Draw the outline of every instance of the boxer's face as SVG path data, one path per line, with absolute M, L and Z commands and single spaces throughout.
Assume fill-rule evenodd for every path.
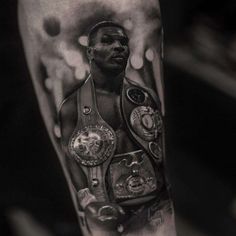
M 127 37 L 121 28 L 113 26 L 106 26 L 108 27 L 103 27 L 98 30 L 93 39 L 91 47 L 88 48 L 88 53 L 89 57 L 98 67 L 104 71 L 113 72 L 120 72 L 124 71 L 126 67 L 129 54 L 128 38 Z

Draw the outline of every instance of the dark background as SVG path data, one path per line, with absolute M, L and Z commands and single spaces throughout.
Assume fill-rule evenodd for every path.
M 228 45 L 234 44 L 236 5 L 234 0 L 227 0 L 222 2 L 197 0 L 161 0 L 163 22 L 165 31 L 165 41 L 166 59 L 164 64 L 166 104 L 167 156 L 168 170 L 176 212 L 179 236 L 203 235 L 208 236 L 236 236 L 236 162 L 235 158 L 236 124 L 236 99 L 220 88 L 204 81 L 204 71 L 201 77 L 197 73 L 175 63 L 168 54 L 168 48 L 175 47 L 181 49 L 188 45 L 187 49 L 190 54 L 195 55 L 201 60 L 196 45 L 191 43 L 194 39 L 191 35 L 193 26 L 203 19 L 210 19 L 209 28 L 214 30 L 223 40 L 218 43 L 222 50 L 221 57 L 215 52 L 216 59 L 212 61 L 208 58 L 205 63 L 213 64 L 217 68 L 221 67 L 228 74 L 227 64 L 231 66 L 230 70 L 234 71 L 234 61 L 230 60 L 222 66 L 222 62 L 227 57 Z M 0 41 L 1 59 L 0 116 L 1 134 L 0 183 L 1 235 L 15 235 L 13 229 L 19 222 L 19 216 L 29 215 L 41 226 L 48 229 L 54 235 L 77 235 L 79 231 L 77 227 L 77 220 L 63 174 L 41 118 L 38 106 L 31 82 L 25 59 L 17 24 L 17 14 L 16 1 L 12 0 L 1 0 L 0 15 L 1 34 Z M 232 81 L 236 78 L 231 73 Z

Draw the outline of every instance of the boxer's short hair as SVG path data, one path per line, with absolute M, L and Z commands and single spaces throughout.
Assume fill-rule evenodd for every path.
M 111 26 L 120 28 L 125 34 L 125 31 L 124 27 L 119 24 L 116 23 L 111 21 L 103 21 L 101 22 L 100 22 L 93 26 L 89 32 L 88 37 L 88 46 L 94 45 L 93 44 L 94 42 L 93 41 L 99 29 L 105 27 L 109 27 Z

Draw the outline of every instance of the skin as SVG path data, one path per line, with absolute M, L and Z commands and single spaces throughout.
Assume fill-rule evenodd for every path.
M 104 27 L 99 29 L 93 41 L 94 43 L 88 48 L 87 52 L 90 63 L 91 74 L 94 79 L 95 84 L 96 88 L 101 88 L 110 92 L 118 92 L 117 89 L 119 88 L 124 76 L 126 66 L 129 55 L 128 39 L 123 30 L 118 27 L 108 26 L 110 27 Z
M 91 76 L 93 79 L 95 86 L 96 93 L 99 112 L 105 121 L 116 131 L 118 130 L 122 122 L 123 122 L 121 116 L 119 106 L 120 108 L 120 91 L 125 74 L 125 70 L 129 56 L 129 52 L 128 39 L 126 35 L 122 29 L 118 27 L 112 27 L 104 27 L 99 29 L 93 41 L 94 43 L 88 48 L 87 52 L 89 60 L 90 60 Z M 127 138 L 127 133 L 123 130 L 122 131 L 125 137 L 126 145 L 119 144 L 118 147 L 117 152 L 127 152 L 132 151 L 137 149 L 133 142 Z M 119 146 L 122 146 L 122 150 L 119 150 Z
M 62 88 L 74 88 L 77 81 L 74 77 L 74 69 L 66 59 L 63 53 L 63 60 L 56 50 L 60 43 L 67 39 L 66 36 L 74 37 L 73 33 L 82 27 L 83 23 L 80 18 L 82 13 L 89 14 L 83 11 L 78 14 L 78 10 L 84 7 L 75 7 L 84 1 L 65 0 L 59 1 L 55 6 L 55 2 L 51 0 L 46 1 L 42 0 L 37 1 L 31 0 L 21 0 L 19 6 L 19 23 L 26 53 L 27 60 L 42 114 L 51 139 L 56 150 L 68 183 L 76 210 L 79 210 L 77 199 L 77 191 L 87 187 L 80 170 L 78 163 L 74 160 L 68 165 L 64 150 L 60 144 L 60 138 L 54 134 L 56 111 L 53 97 L 57 97 L 58 103 L 62 102 L 66 95 L 59 90 L 46 91 L 44 84 L 45 79 L 49 77 L 54 79 L 57 82 L 62 82 Z M 119 111 L 120 89 L 122 84 L 129 55 L 129 49 L 125 34 L 119 27 L 103 27 L 98 32 L 95 37 L 92 45 L 88 48 L 87 53 L 90 64 L 89 71 L 95 84 L 95 88 L 99 112 L 104 120 L 116 131 L 120 130 L 120 126 L 123 122 Z M 108 6 L 107 13 L 111 7 L 117 16 L 126 19 L 132 15 L 134 25 L 130 44 L 132 51 L 132 56 L 142 51 L 142 43 L 139 43 L 140 39 L 145 41 L 144 45 L 148 47 L 155 47 L 158 51 L 153 51 L 155 55 L 152 63 L 155 73 L 155 82 L 159 83 L 157 87 L 162 91 L 160 65 L 159 45 L 153 36 L 157 33 L 152 27 L 142 28 L 152 25 L 149 18 L 143 18 L 144 22 L 142 26 L 138 20 L 142 14 L 146 17 L 147 14 L 141 1 L 137 1 L 136 7 L 141 11 L 136 20 L 136 14 L 133 15 L 133 4 L 125 0 L 114 2 L 110 0 L 103 1 Z M 154 226 L 153 234 L 140 224 L 141 229 L 133 233 L 123 235 L 145 235 L 174 236 L 175 234 L 173 219 L 167 215 L 164 215 L 164 220 L 160 227 Z M 70 105 L 63 112 L 62 117 L 66 129 L 62 130 L 62 136 L 64 136 L 64 130 L 68 130 L 69 135 L 73 132 L 76 122 L 72 115 L 77 108 L 73 100 Z M 117 149 L 117 153 L 122 153 L 136 150 L 137 148 L 133 141 L 128 138 L 124 130 L 122 130 L 122 139 L 123 143 L 118 144 Z M 117 232 L 106 234 L 94 225 L 91 227 L 92 235 L 121 235 Z M 154 2 L 144 3 L 148 13 L 152 9 L 158 13 L 159 7 L 158 2 Z M 66 41 L 67 45 L 66 52 L 76 52 L 82 54 L 70 41 Z M 46 30 L 42 27 L 44 20 L 53 19 L 51 27 L 53 31 Z M 62 68 L 66 68 L 63 72 L 72 72 L 65 74 L 63 78 L 57 78 L 58 73 L 54 74 L 53 71 L 60 72 Z M 111 35 L 112 40 L 104 41 L 104 33 Z M 45 68 L 46 73 L 38 67 L 42 63 Z M 85 228 L 82 228 L 84 235 L 89 235 Z M 93 4 L 90 12 L 94 14 Z M 148 83 L 146 75 L 143 80 Z M 155 20 L 155 26 L 160 21 Z M 65 15 L 73 16 L 68 19 Z M 135 71 L 137 74 L 143 70 Z M 138 227 L 137 222 L 133 227 Z M 75 43 L 78 40 L 73 38 Z M 74 19 L 76 23 L 73 27 Z M 54 27 L 57 22 L 58 27 Z M 104 7 L 101 12 L 104 13 Z M 125 4 L 126 8 L 122 8 Z M 153 73 L 152 68 L 150 73 Z
M 91 76 L 95 85 L 95 89 L 99 112 L 103 119 L 117 132 L 121 133 L 122 135 L 118 142 L 116 154 L 134 151 L 139 149 L 133 141 L 129 137 L 128 133 L 120 126 L 123 122 L 121 117 L 119 106 L 120 108 L 120 90 L 125 74 L 125 70 L 129 55 L 129 49 L 127 36 L 125 34 L 119 27 L 104 27 L 99 29 L 93 40 L 93 44 L 89 46 L 87 52 L 90 62 Z M 173 220 L 173 214 L 163 210 L 169 204 L 168 200 L 166 203 L 162 203 L 164 207 L 159 209 L 154 215 L 162 215 L 162 220 L 166 223 L 156 226 L 153 220 L 152 225 L 141 225 L 137 228 L 132 230 L 133 232 L 122 234 L 113 229 L 103 228 L 103 222 L 96 222 L 96 217 L 87 217 L 87 222 L 93 235 L 148 235 L 171 236 L 175 236 Z M 75 183 L 76 187 L 80 185 L 81 180 L 81 176 L 76 176 L 78 172 L 74 169 L 71 173 L 77 181 Z M 113 204 L 116 209 L 122 210 L 119 205 Z M 88 207 L 86 214 L 91 216 L 91 212 Z M 110 205 L 110 203 L 101 203 L 101 205 Z M 72 163 L 73 167 L 76 163 Z M 112 226 L 112 221 L 109 222 Z

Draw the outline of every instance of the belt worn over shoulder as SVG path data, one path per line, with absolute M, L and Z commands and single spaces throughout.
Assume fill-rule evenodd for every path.
M 111 127 L 103 120 L 98 111 L 96 104 L 96 98 L 94 85 L 92 79 L 89 77 L 83 86 L 78 90 L 77 95 L 77 102 L 78 116 L 76 128 L 70 138 L 68 145 L 68 151 L 79 163 L 87 178 L 89 186 L 88 187 L 90 190 L 96 197 L 98 201 L 109 201 L 107 191 L 105 185 L 105 177 L 108 166 L 114 154 L 116 147 L 116 138 L 115 133 Z
M 94 194 L 98 201 L 112 201 L 130 204 L 147 201 L 155 196 L 155 192 L 160 191 L 163 184 L 163 177 L 160 171 L 154 167 L 160 165 L 162 158 L 162 121 L 159 107 L 151 95 L 150 91 L 142 88 L 137 85 L 131 84 L 128 80 L 124 79 L 123 87 L 121 97 L 121 108 L 123 117 L 129 134 L 142 150 L 123 154 L 115 155 L 116 145 L 116 135 L 113 129 L 103 120 L 98 111 L 96 97 L 95 89 L 92 78 L 90 76 L 81 88 L 77 92 L 77 103 L 78 115 L 76 127 L 68 142 L 68 153 L 78 161 L 87 178 L 90 191 Z M 110 185 L 108 191 L 107 184 Z
M 142 88 L 138 85 L 126 78 L 123 83 L 122 98 L 122 112 L 128 129 L 131 135 L 142 148 L 153 158 L 154 162 L 158 165 L 162 162 L 163 154 L 163 125 L 161 113 L 161 109 L 159 100 L 153 91 L 147 88 L 143 87 Z

